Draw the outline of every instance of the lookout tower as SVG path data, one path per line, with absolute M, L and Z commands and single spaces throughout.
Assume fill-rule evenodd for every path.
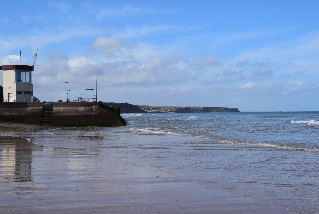
M 2 65 L 1 67 L 0 65 L 0 70 L 3 70 L 3 101 L 6 102 L 32 102 L 33 96 L 32 72 L 35 68 L 33 66 L 25 65 Z

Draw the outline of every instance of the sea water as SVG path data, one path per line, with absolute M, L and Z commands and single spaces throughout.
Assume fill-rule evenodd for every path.
M 104 128 L 96 127 L 46 129 L 30 132 L 27 136 L 31 142 L 44 148 L 72 148 L 76 151 L 88 150 L 95 154 L 90 159 L 96 168 L 95 173 L 99 173 L 101 157 L 106 155 L 105 151 L 116 150 L 132 157 L 131 164 L 147 165 L 155 170 L 164 172 L 179 180 L 197 183 L 209 189 L 225 190 L 242 196 L 262 199 L 301 213 L 319 213 L 319 112 L 275 112 L 271 113 L 201 113 L 179 114 L 174 113 L 142 114 L 121 114 L 127 122 L 127 126 L 123 127 Z M 32 169 L 37 170 L 37 162 L 33 161 Z M 34 184 L 40 178 L 33 177 Z M 89 164 L 87 161 L 81 168 Z M 81 163 L 75 164 L 80 168 Z
M 176 165 L 172 171 L 183 177 L 211 188 L 222 188 L 246 196 L 262 198 L 302 213 L 319 213 L 319 112 L 276 112 L 268 113 L 208 113 L 186 114 L 130 114 L 124 115 L 128 123 L 127 130 L 144 134 L 151 134 L 175 136 L 177 146 L 178 153 L 173 153 L 173 157 L 166 157 Z M 182 138 L 178 139 L 176 136 L 194 136 L 193 140 Z
M 186 114 L 128 114 L 123 116 L 128 120 L 128 125 L 131 130 L 146 132 L 171 134 L 188 135 L 212 139 L 222 143 L 242 144 L 264 148 L 273 148 L 289 150 L 296 150 L 314 152 L 319 152 L 319 112 L 289 112 L 287 113 L 208 113 Z

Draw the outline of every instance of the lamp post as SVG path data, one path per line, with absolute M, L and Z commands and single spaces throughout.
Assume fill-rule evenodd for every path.
M 96 92 L 95 99 L 97 103 L 97 77 L 96 79 L 96 89 L 95 87 L 96 91 L 94 92 Z
M 69 102 L 68 95 L 69 90 L 70 91 L 68 88 L 67 93 L 67 98 L 66 102 Z M 68 84 L 70 82 L 67 81 L 65 81 L 63 82 L 58 83 L 61 84 L 63 83 Z
M 85 90 L 89 91 L 94 91 L 94 89 L 90 89 L 92 88 L 88 89 Z M 88 100 L 90 99 L 89 97 Z
M 95 96 L 94 94 L 92 99 L 91 97 L 92 100 L 95 100 L 97 103 L 97 77 L 96 80 L 95 89 L 94 88 L 88 88 L 84 90 L 94 91 L 95 90 Z M 89 100 L 90 98 L 88 98 Z
M 67 102 L 69 102 L 68 94 L 70 94 L 68 92 L 70 92 L 70 90 L 67 90 L 67 97 Z

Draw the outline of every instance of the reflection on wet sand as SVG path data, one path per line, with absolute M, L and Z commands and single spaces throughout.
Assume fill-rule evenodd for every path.
M 26 139 L 18 137 L 8 137 L 0 136 L 0 163 L 1 169 L 0 173 L 1 179 L 1 183 L 20 182 L 32 182 L 32 150 L 34 149 L 34 145 Z
M 116 135 L 108 130 L 103 130 L 96 135 L 90 128 L 85 134 L 81 129 L 81 134 L 76 130 L 56 129 L 22 133 L 18 133 L 32 139 L 33 144 L 22 138 L 17 138 L 0 136 L 0 214 L 22 213 L 26 214 L 87 213 L 207 213 L 287 213 L 292 213 L 283 208 L 257 199 L 237 196 L 227 191 L 211 189 L 190 180 L 196 176 L 184 172 L 184 168 L 195 169 L 184 158 L 180 158 L 179 154 L 192 154 L 188 146 L 176 145 L 176 136 L 158 136 L 123 133 Z M 102 138 L 90 137 L 103 135 Z M 80 138 L 78 137 L 88 135 L 89 137 Z

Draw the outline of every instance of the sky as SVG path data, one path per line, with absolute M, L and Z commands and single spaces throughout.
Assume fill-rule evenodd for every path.
M 187 106 L 218 106 L 239 108 L 240 111 L 312 111 L 319 110 L 318 90 L 319 86 L 319 1 L 315 0 L 174 0 L 151 1 L 147 0 L 126 1 L 122 0 L 67 0 L 63 1 L 55 0 L 13 0 L 1 2 L 0 25 L 0 64 L 21 64 L 32 65 L 34 52 L 38 51 L 32 78 L 34 95 L 42 101 L 54 101 L 70 99 L 75 101 L 79 97 L 94 98 L 96 80 L 99 101 L 112 102 L 126 102 L 138 105 Z

